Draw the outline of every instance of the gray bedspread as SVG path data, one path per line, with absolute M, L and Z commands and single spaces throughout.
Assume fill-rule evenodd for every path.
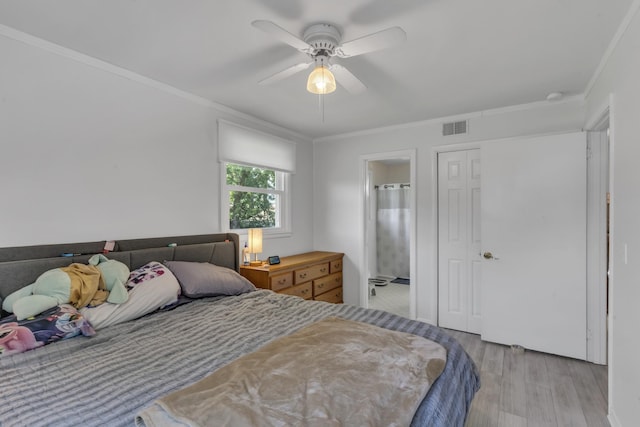
M 96 337 L 78 337 L 21 354 L 0 358 L 0 426 L 106 426 L 133 425 L 135 414 L 158 398 L 195 382 L 243 354 L 254 351 L 275 338 L 291 333 L 312 322 L 332 316 L 365 322 L 390 329 L 416 334 L 440 343 L 447 349 L 447 363 L 441 376 L 435 382 L 413 418 L 412 426 L 463 426 L 466 414 L 474 394 L 479 387 L 479 377 L 472 361 L 455 340 L 436 327 L 383 312 L 351 306 L 308 301 L 267 291 L 258 291 L 236 297 L 208 298 L 178 307 L 174 310 L 153 314 L 140 319 L 100 330 Z

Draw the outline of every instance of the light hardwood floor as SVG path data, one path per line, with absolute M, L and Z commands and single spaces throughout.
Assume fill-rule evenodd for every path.
M 475 396 L 465 427 L 493 427 L 582 426 L 592 427 L 609 426 L 607 418 L 607 367 L 567 358 L 527 350 L 522 353 L 513 352 L 509 347 L 481 341 L 478 335 L 448 330 L 463 346 L 475 362 L 480 371 L 482 388 Z

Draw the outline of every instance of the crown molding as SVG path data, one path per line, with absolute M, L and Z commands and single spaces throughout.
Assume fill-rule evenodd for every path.
M 177 88 L 168 84 L 153 79 L 113 64 L 51 42 L 4 25 L 0 23 L 0 35 L 5 37 L 77 62 L 126 79 L 136 82 L 207 108 L 213 109 L 221 113 L 233 116 L 274 131 L 285 134 L 295 139 L 309 142 L 313 140 L 307 136 L 275 124 L 215 102 L 208 99 Z
M 213 108 L 224 110 L 229 110 L 229 108 L 212 102 L 209 100 L 181 90 L 167 84 L 149 78 L 113 64 L 79 52 L 48 41 L 31 35 L 1 24 L 0 25 L 0 35 L 28 45 L 83 64 L 145 85 L 162 91 L 203 106 Z
M 640 8 L 640 0 L 634 0 L 608 46 L 599 64 L 587 85 L 584 92 L 585 98 L 589 96 L 596 82 L 604 70 L 613 52 L 626 32 L 629 26 Z
M 312 141 L 320 143 L 354 137 L 363 136 L 424 126 L 437 125 L 447 122 L 457 121 L 509 113 L 512 112 L 531 110 L 569 103 L 577 103 L 582 104 L 586 101 L 584 95 L 580 94 L 565 97 L 561 100 L 555 101 L 539 101 L 528 103 L 490 109 L 474 112 L 417 121 L 400 124 L 362 130 L 340 134 L 317 138 Z

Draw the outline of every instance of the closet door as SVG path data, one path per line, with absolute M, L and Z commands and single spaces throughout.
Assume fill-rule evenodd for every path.
M 438 153 L 438 324 L 443 327 L 474 333 L 481 333 L 480 256 L 480 154 L 478 149 L 470 150 L 442 153 Z
M 482 248 L 483 310 L 482 339 L 508 345 L 517 344 L 529 349 L 583 359 L 586 355 L 586 137 L 582 132 L 524 139 L 493 142 L 483 145 L 481 155 L 482 167 Z

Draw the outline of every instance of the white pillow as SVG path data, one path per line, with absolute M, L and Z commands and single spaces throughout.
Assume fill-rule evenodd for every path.
M 170 270 L 161 263 L 153 261 L 131 272 L 127 285 L 129 289 L 129 298 L 125 303 L 119 304 L 104 303 L 96 307 L 86 307 L 80 310 L 83 315 L 96 330 L 109 326 L 138 318 L 169 304 L 176 302 L 180 293 L 180 286 L 176 278 Z

